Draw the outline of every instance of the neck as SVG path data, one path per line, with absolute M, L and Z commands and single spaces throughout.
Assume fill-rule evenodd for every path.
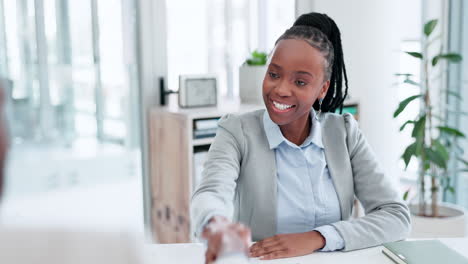
M 280 126 L 280 129 L 284 137 L 289 141 L 297 145 L 301 145 L 309 135 L 310 134 L 311 122 L 310 113 L 307 113 L 304 117 L 294 121 L 288 124 Z

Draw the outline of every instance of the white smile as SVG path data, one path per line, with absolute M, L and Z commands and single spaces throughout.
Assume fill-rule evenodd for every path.
M 273 101 L 272 101 L 274 106 L 278 109 L 281 110 L 285 110 L 290 108 L 294 106 L 295 105 L 289 105 L 283 104 Z

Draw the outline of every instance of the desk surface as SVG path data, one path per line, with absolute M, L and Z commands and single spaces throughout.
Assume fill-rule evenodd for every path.
M 276 263 L 291 264 L 314 263 L 343 263 L 352 264 L 356 263 L 363 264 L 369 263 L 388 264 L 395 264 L 382 253 L 381 254 L 382 246 L 348 252 L 318 252 L 308 255 L 299 257 L 266 261 L 262 261 L 255 259 L 251 259 L 250 263 Z M 201 244 L 157 244 L 146 247 L 147 252 L 153 263 L 171 263 L 186 264 L 204 263 L 204 253 L 205 247 Z M 461 254 L 468 258 L 468 238 L 448 238 L 439 240 L 444 243 Z

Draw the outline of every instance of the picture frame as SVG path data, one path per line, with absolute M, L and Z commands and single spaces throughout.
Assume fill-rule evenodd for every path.
M 217 105 L 217 95 L 218 79 L 216 75 L 210 74 L 200 74 L 196 75 L 179 75 L 179 106 L 183 108 L 208 107 Z

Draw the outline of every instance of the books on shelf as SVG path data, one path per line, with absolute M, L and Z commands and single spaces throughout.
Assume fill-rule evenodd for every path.
M 438 240 L 418 240 L 414 241 L 401 241 L 383 244 L 384 248 L 381 252 L 398 264 L 438 264 L 442 263 L 459 264 L 468 264 L 468 260 L 463 256 L 454 250 L 450 248 Z
M 218 126 L 219 117 L 215 118 L 203 119 L 197 119 L 193 121 L 193 138 L 196 139 L 211 137 L 213 137 L 216 135 L 216 131 Z
M 216 134 L 216 132 L 217 128 L 211 128 L 213 129 L 196 130 L 194 130 L 193 135 L 194 139 L 198 139 L 210 137 L 214 137 Z

